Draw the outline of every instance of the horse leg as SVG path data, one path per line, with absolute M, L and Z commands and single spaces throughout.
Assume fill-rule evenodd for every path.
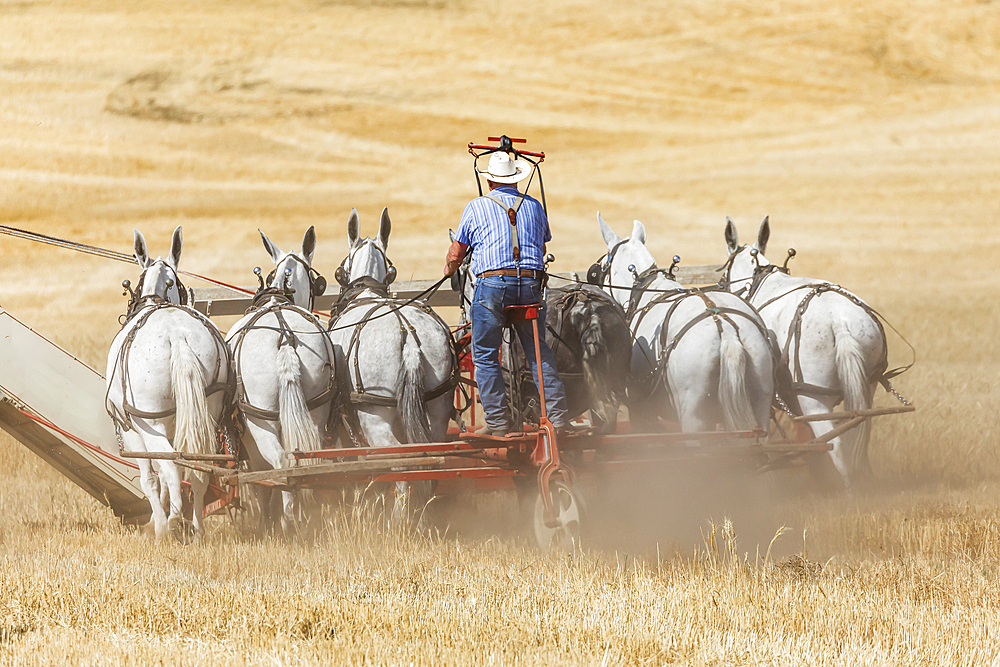
M 358 418 L 362 431 L 371 447 L 398 447 L 402 444 L 396 437 L 392 428 L 392 422 L 395 416 L 395 410 L 391 408 L 378 406 L 367 406 L 358 410 Z M 409 482 L 401 481 L 395 484 L 395 496 L 392 514 L 392 520 L 394 525 L 408 525 L 411 516 L 410 487 Z
M 257 418 L 248 418 L 247 423 L 247 432 L 252 438 L 253 446 L 250 450 L 251 454 L 251 464 L 254 469 L 265 469 L 269 467 L 276 470 L 286 467 L 285 451 L 282 443 L 278 435 L 278 423 Z M 297 530 L 297 500 L 293 492 L 281 491 L 281 504 L 282 508 L 280 522 L 282 531 L 285 536 L 292 536 Z M 270 515 L 271 504 L 269 502 L 267 514 Z M 272 525 L 277 517 L 270 516 Z
M 153 470 L 153 462 L 149 459 L 140 458 L 136 460 L 140 471 L 140 485 L 150 504 L 152 512 L 151 518 L 156 539 L 161 540 L 167 533 L 167 517 L 161 497 L 161 491 L 167 490 L 164 484 L 161 490 L 160 480 Z M 133 429 L 121 432 L 127 451 L 145 451 L 142 437 Z
M 842 438 L 838 436 L 829 441 L 833 448 L 829 453 L 813 455 L 808 458 L 810 471 L 813 477 L 825 487 L 842 489 L 850 483 L 847 463 L 844 459 L 842 450 L 843 444 Z M 799 395 L 797 399 L 802 412 L 803 416 L 823 414 L 831 412 L 833 408 L 830 399 L 823 400 L 811 396 Z M 836 424 L 829 420 L 807 422 L 815 437 L 819 438 L 835 428 Z
M 668 369 L 668 386 L 675 405 L 681 432 L 686 433 L 698 433 L 712 431 L 721 420 L 722 413 L 718 395 L 712 386 L 714 375 L 703 367 Z M 687 446 L 700 446 L 701 440 L 688 440 Z
M 167 493 L 169 510 L 166 525 L 166 531 L 173 531 L 179 522 L 183 522 L 181 484 L 177 467 L 171 460 L 155 460 L 154 465 L 159 474 L 160 492 L 165 486 Z M 149 422 L 141 420 L 136 420 L 135 429 L 144 446 L 145 451 L 153 453 L 172 453 L 174 450 L 167 436 L 167 425 L 162 421 Z
M 170 532 L 179 531 L 183 526 L 183 500 L 180 475 L 177 467 L 173 461 L 164 460 L 157 462 L 161 484 L 165 484 L 169 491 L 169 510 L 167 527 Z
M 204 524 L 204 496 L 208 487 L 209 479 L 208 473 L 196 471 L 190 471 L 188 477 L 192 487 L 193 506 L 192 511 L 193 537 L 194 541 L 200 541 L 204 536 L 205 531 Z
M 714 430 L 716 420 L 709 416 L 712 411 L 703 400 L 701 396 L 688 397 L 682 397 L 678 402 L 678 416 L 682 433 L 701 433 Z M 698 446 L 702 444 L 700 440 L 687 440 L 687 446 Z

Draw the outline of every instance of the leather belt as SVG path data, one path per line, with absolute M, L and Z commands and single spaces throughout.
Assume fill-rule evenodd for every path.
M 518 273 L 517 269 L 509 268 L 504 269 L 488 270 L 478 275 L 479 278 L 488 277 L 504 276 L 511 277 L 517 277 Z M 520 269 L 520 277 L 537 278 L 542 278 L 544 274 L 544 270 L 526 269 Z

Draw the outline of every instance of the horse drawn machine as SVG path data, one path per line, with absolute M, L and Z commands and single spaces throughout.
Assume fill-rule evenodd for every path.
M 464 307 L 476 288 L 466 266 L 455 275 L 451 290 L 438 290 L 444 280 L 398 283 L 387 250 L 391 222 L 384 211 L 378 237 L 361 239 L 356 211 L 348 222 L 349 253 L 335 273 L 342 290 L 337 295 L 313 267 L 315 233 L 307 230 L 301 251 L 283 252 L 260 232 L 276 269 L 254 289 L 217 285 L 194 294 L 181 283 L 179 227 L 168 259 L 151 260 L 137 231 L 135 257 L 66 242 L 56 244 L 141 264 L 142 278 L 131 294 L 129 313 L 109 355 L 107 379 L 0 308 L 0 426 L 130 524 L 153 520 L 158 536 L 183 524 L 185 511 L 199 533 L 203 517 L 236 509 L 253 488 L 281 493 L 283 526 L 294 529 L 299 489 L 334 489 L 382 483 L 396 484 L 396 514 L 404 520 L 432 496 L 464 489 L 516 488 L 523 497 L 534 496 L 534 534 L 541 548 L 575 549 L 587 523 L 580 477 L 629 470 L 645 473 L 691 457 L 733 460 L 756 471 L 806 464 L 835 468 L 849 484 L 866 467 L 867 425 L 874 416 L 911 411 L 913 407 L 875 408 L 870 404 L 875 381 L 888 385 L 884 331 L 875 312 L 841 288 L 793 285 L 780 294 L 760 289 L 775 271 L 763 258 L 764 232 L 750 255 L 727 228 L 730 256 L 722 282 L 713 267 L 658 267 L 645 246 L 645 230 L 639 222 L 624 240 L 599 220 L 608 251 L 587 273 L 552 273 L 547 302 L 510 308 L 508 321 L 530 323 L 535 341 L 544 336 L 555 350 L 575 420 L 569 429 L 556 429 L 547 417 L 540 358 L 525 359 L 513 342 L 504 357 L 514 431 L 502 437 L 474 433 L 481 421 Z M 829 310 L 843 321 L 860 313 L 874 323 L 859 340 L 847 338 L 857 325 L 834 326 L 829 364 L 799 352 L 800 344 L 821 329 Z M 498 146 L 469 146 L 475 158 L 503 149 L 540 164 L 545 154 L 516 151 L 505 136 Z M 759 315 L 787 296 L 792 317 L 773 321 Z M 461 322 L 446 324 L 434 308 L 462 309 Z M 211 318 L 243 316 L 224 336 Z M 59 240 L 5 227 L 1 231 L 47 243 Z M 619 419 L 619 404 L 627 394 L 628 419 Z M 547 306 L 546 328 L 539 327 L 539 317 Z M 161 375 L 162 385 L 139 379 Z M 172 352 L 160 354 L 165 339 Z

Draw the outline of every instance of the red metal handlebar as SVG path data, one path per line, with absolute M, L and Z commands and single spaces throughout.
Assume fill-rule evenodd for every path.
M 469 142 L 468 147 L 470 151 L 475 150 L 489 150 L 498 148 L 497 146 L 481 145 L 470 143 Z M 544 152 L 535 152 L 522 150 L 518 150 L 515 152 L 522 154 L 543 159 L 545 158 Z

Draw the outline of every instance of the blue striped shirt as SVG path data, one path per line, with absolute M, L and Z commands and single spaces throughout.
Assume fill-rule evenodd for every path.
M 512 233 L 507 212 L 495 202 L 485 197 L 479 197 L 469 202 L 464 209 L 455 239 L 469 246 L 472 253 L 471 271 L 476 275 L 495 269 L 512 268 L 516 266 L 513 256 Z M 552 239 L 547 219 L 542 206 L 535 198 L 525 195 L 516 215 L 520 253 L 520 269 L 544 269 L 542 245 Z M 512 206 L 519 194 L 517 189 L 509 184 L 492 190 L 491 195 L 496 196 L 508 206 Z

